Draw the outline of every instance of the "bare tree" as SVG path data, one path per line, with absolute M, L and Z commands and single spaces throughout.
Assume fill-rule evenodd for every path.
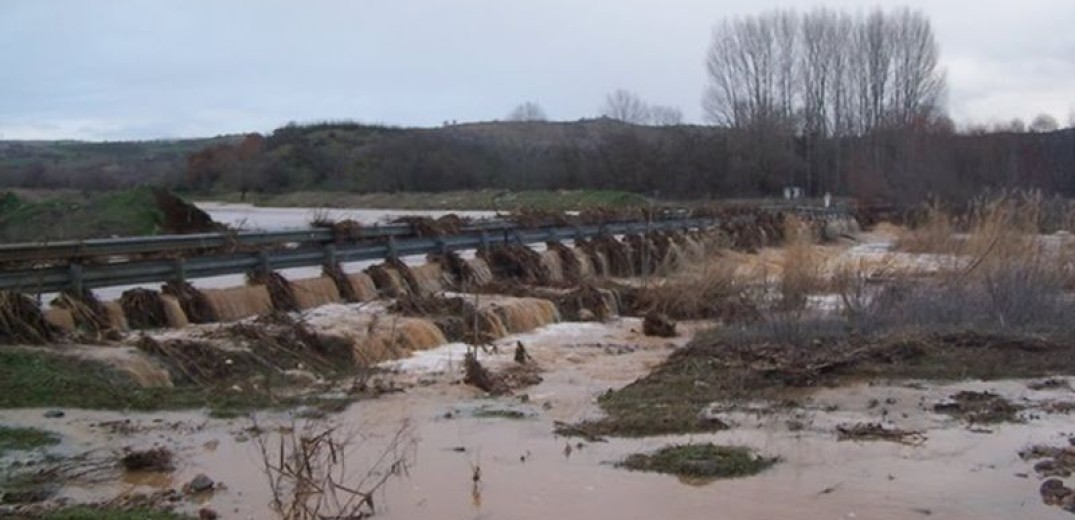
M 506 119 L 509 121 L 515 121 L 519 122 L 528 121 L 546 121 L 548 118 L 543 108 L 537 102 L 531 101 L 527 101 L 516 106 L 508 115 Z
M 921 12 L 903 8 L 892 15 L 890 30 L 892 53 L 892 83 L 889 116 L 895 124 L 902 126 L 909 125 L 920 117 L 928 117 L 938 104 L 944 88 L 944 73 L 938 72 L 939 48 L 936 42 L 928 19 Z
M 649 119 L 652 124 L 659 126 L 673 126 L 683 124 L 683 114 L 678 108 L 669 106 L 657 105 L 651 105 L 648 110 L 649 112 Z
M 605 103 L 600 113 L 606 117 L 633 124 L 645 124 L 649 122 L 650 118 L 650 110 L 646 103 L 641 100 L 637 95 L 629 91 L 623 89 L 619 89 L 606 96 Z
M 1046 113 L 1041 113 L 1034 118 L 1030 124 L 1029 129 L 1032 132 L 1051 132 L 1059 129 L 1059 123 L 1054 117 Z
M 939 50 L 928 19 L 920 12 L 904 9 L 887 13 L 879 9 L 855 18 L 820 8 L 801 16 L 792 11 L 776 10 L 756 16 L 723 20 L 714 30 L 706 61 L 708 83 L 702 106 L 710 122 L 740 128 L 759 126 L 799 130 L 804 134 L 822 136 L 867 133 L 884 124 L 906 126 L 923 117 L 934 117 L 941 103 L 946 78 L 939 70 Z

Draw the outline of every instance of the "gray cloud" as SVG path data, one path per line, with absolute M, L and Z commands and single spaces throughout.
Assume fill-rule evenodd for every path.
M 350 119 L 404 125 L 437 125 L 446 120 L 485 120 L 503 117 L 518 101 L 538 100 L 553 119 L 574 119 L 596 115 L 605 93 L 620 87 L 634 90 L 650 102 L 679 107 L 691 121 L 701 121 L 699 102 L 705 79 L 702 62 L 712 25 L 722 17 L 753 13 L 778 6 L 808 9 L 813 3 L 736 0 L 608 0 L 527 2 L 498 0 L 420 1 L 325 0 L 302 2 L 267 1 L 149 0 L 134 2 L 114 0 L 6 0 L 0 3 L 0 133 L 5 138 L 62 138 L 107 139 L 201 136 L 254 130 L 263 132 L 291 120 Z M 1048 112 L 1062 120 L 1075 105 L 1075 33 L 1064 26 L 1075 18 L 1075 2 L 1064 0 L 987 1 L 921 0 L 880 5 L 913 5 L 931 15 L 948 71 L 951 114 L 960 122 L 987 122 Z M 845 0 L 825 4 L 857 11 L 873 4 Z

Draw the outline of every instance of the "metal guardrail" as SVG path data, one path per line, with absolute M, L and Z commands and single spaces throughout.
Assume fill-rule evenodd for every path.
M 337 245 L 330 242 L 318 248 L 286 249 L 209 255 L 163 260 L 136 260 L 102 265 L 73 263 L 65 266 L 19 269 L 0 272 L 0 289 L 35 294 L 61 291 L 67 289 L 87 289 L 245 273 L 254 269 L 281 269 L 324 265 L 340 262 L 354 262 L 432 253 L 475 249 L 503 243 L 531 244 L 542 242 L 589 238 L 607 234 L 611 235 L 663 231 L 698 229 L 719 224 L 718 219 L 680 219 L 645 222 L 625 222 L 590 225 L 528 229 L 514 227 L 491 230 L 487 229 L 437 237 L 397 239 L 391 234 L 386 241 Z M 173 239 L 178 237 L 159 237 Z
M 0 244 L 0 262 L 20 262 L 117 256 L 137 254 L 173 253 L 230 247 L 241 248 L 258 248 L 269 245 L 314 243 L 323 244 L 332 242 L 335 238 L 330 228 L 310 228 L 292 230 L 257 232 L 222 232 L 179 235 L 60 241 L 48 243 L 30 243 Z M 359 240 L 371 240 L 415 236 L 417 231 L 409 224 L 369 226 L 356 230 L 352 238 Z M 512 227 L 512 223 L 505 221 L 485 221 L 464 226 L 463 232 L 492 231 Z
M 46 293 L 72 289 L 79 290 L 245 273 L 258 268 L 270 270 L 323 265 L 472 249 L 503 243 L 524 244 L 656 231 L 687 230 L 721 225 L 718 218 L 671 218 L 648 221 L 610 222 L 604 224 L 526 228 L 510 221 L 494 220 L 467 224 L 459 234 L 421 238 L 410 224 L 366 227 L 345 244 L 336 244 L 332 229 L 312 229 L 265 232 L 219 233 L 59 242 L 48 244 L 18 244 L 0 245 L 0 262 L 44 260 L 63 260 L 69 263 L 42 267 L 0 270 L 0 289 L 31 293 Z M 813 218 L 833 218 L 847 214 L 844 209 L 785 206 L 760 210 L 793 212 Z M 158 252 L 167 259 L 132 259 L 125 256 Z M 81 263 L 82 259 L 92 258 L 99 262 L 110 257 L 121 259 L 110 263 Z M 205 252 L 239 245 L 228 252 Z M 300 247 L 264 247 L 298 243 Z

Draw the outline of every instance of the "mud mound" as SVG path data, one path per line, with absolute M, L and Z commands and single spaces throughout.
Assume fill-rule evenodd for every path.
M 1019 422 L 1018 414 L 1023 408 L 998 395 L 990 392 L 961 391 L 951 396 L 948 400 L 934 405 L 934 411 L 951 415 L 972 424 L 989 424 L 1005 422 Z
M 212 306 L 206 297 L 188 282 L 170 281 L 162 287 L 162 293 L 175 297 L 187 319 L 194 323 L 210 323 L 219 319 L 213 312 Z
M 276 272 L 262 269 L 256 269 L 247 273 L 247 282 L 252 285 L 258 285 L 263 286 L 268 290 L 274 309 L 282 311 L 293 312 L 301 310 L 299 302 L 294 293 L 292 285 L 283 276 Z
M 583 268 L 581 262 L 573 249 L 566 246 L 559 242 L 547 242 L 548 251 L 552 252 L 558 256 L 562 280 L 564 282 L 571 285 L 577 284 L 583 279 Z
M 493 395 L 502 395 L 511 393 L 513 390 L 540 383 L 542 379 L 539 373 L 539 369 L 532 362 L 518 363 L 499 372 L 494 373 L 482 366 L 473 352 L 468 352 L 464 358 L 464 366 L 465 372 L 464 383 L 473 386 Z
M 390 308 L 392 312 L 411 317 L 419 317 L 431 320 L 441 330 L 448 341 L 455 342 L 462 342 L 474 345 L 487 344 L 508 334 L 506 328 L 494 313 L 478 311 L 470 302 L 460 297 L 441 297 L 429 295 L 408 295 L 397 299 Z
M 418 237 L 435 237 L 460 233 L 467 221 L 457 215 L 450 214 L 441 217 L 435 220 L 429 217 L 419 216 L 405 216 L 394 219 L 393 223 L 410 225 Z
M 540 254 L 522 245 L 514 244 L 499 244 L 478 252 L 478 256 L 486 261 L 490 268 L 494 277 L 498 279 L 511 279 L 523 284 L 540 285 L 548 282 L 542 263 Z
M 96 297 L 91 291 L 85 289 L 80 293 L 66 291 L 60 294 L 51 304 L 56 307 L 70 311 L 79 332 L 87 336 L 91 340 L 117 339 L 118 329 L 114 324 L 112 315 L 107 307 L 101 302 Z
M 447 287 L 454 289 L 462 289 L 472 287 L 479 285 L 482 280 L 478 280 L 472 266 L 466 261 L 455 251 L 448 251 L 441 254 L 430 254 L 427 259 L 431 263 L 438 264 L 448 281 Z
M 7 344 L 45 344 L 50 343 L 58 339 L 60 335 L 60 329 L 46 320 L 44 314 L 40 308 L 31 298 L 22 294 L 4 291 L 0 291 L 0 343 Z
M 342 244 L 353 243 L 363 239 L 363 225 L 356 221 L 349 219 L 338 221 L 333 221 L 322 219 L 316 219 L 311 222 L 312 227 L 329 229 L 332 232 L 333 242 L 337 244 Z
M 676 327 L 676 322 L 670 319 L 666 315 L 653 311 L 645 315 L 643 322 L 643 332 L 646 336 L 669 337 L 673 337 L 677 336 Z
M 612 290 L 598 288 L 591 283 L 583 283 L 577 289 L 564 293 L 555 294 L 543 293 L 535 294 L 544 298 L 551 299 L 556 305 L 562 317 L 569 321 L 605 321 L 614 317 L 619 311 L 616 294 Z
M 359 301 L 355 288 L 351 283 L 339 263 L 334 263 L 330 265 L 324 265 L 322 269 L 322 276 L 330 279 L 335 286 L 340 298 L 345 302 L 355 302 Z
M 276 312 L 249 322 L 238 323 L 210 331 L 201 339 L 175 339 L 157 340 L 144 335 L 137 344 L 138 348 L 162 360 L 172 373 L 175 380 L 203 386 L 213 386 L 236 379 L 269 373 L 277 373 L 301 367 L 318 374 L 331 374 L 352 366 L 352 342 L 343 338 L 317 333 L 304 322 L 291 318 L 287 313 Z
M 156 291 L 148 289 L 134 288 L 123 292 L 119 301 L 121 307 L 130 327 L 136 329 L 145 329 L 162 328 L 170 325 L 164 302 L 160 293 Z
M 590 241 L 592 250 L 603 258 L 603 262 L 607 266 L 606 273 L 608 275 L 622 277 L 629 277 L 635 274 L 633 262 L 631 258 L 632 251 L 629 246 L 615 239 L 614 237 L 605 235 L 596 238 Z M 601 259 L 594 259 L 595 265 L 602 261 Z
M 163 217 L 161 226 L 164 233 L 175 234 L 205 233 L 225 230 L 224 226 L 216 222 L 205 212 L 171 193 L 166 190 L 154 188 L 153 193 L 157 207 Z
M 411 288 L 405 277 L 389 263 L 384 263 L 370 266 L 364 271 L 374 283 L 380 295 L 390 298 L 397 298 L 411 294 Z

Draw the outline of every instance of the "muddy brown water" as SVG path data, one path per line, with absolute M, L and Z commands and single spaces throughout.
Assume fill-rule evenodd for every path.
M 502 340 L 500 352 L 482 356 L 488 367 L 509 364 L 515 341 L 522 341 L 545 370 L 543 383 L 525 390 L 529 403 L 514 397 L 487 398 L 457 382 L 461 345 L 447 345 L 395 364 L 400 382 L 416 385 L 404 392 L 358 403 L 329 420 L 366 438 L 351 460 L 355 469 L 378 451 L 403 421 L 410 421 L 417 444 L 409 477 L 392 481 L 377 498 L 378 518 L 542 519 L 551 518 L 723 518 L 896 519 L 925 517 L 958 519 L 1069 518 L 1069 513 L 1042 504 L 1037 493 L 1040 481 L 1016 452 L 1032 443 L 1066 444 L 1064 433 L 1074 429 L 1068 416 L 1036 414 L 1025 424 L 988 425 L 990 433 L 975 432 L 953 418 L 930 412 L 931 404 L 961 389 L 994 391 L 1021 403 L 1075 399 L 1070 389 L 1031 391 L 1023 381 L 965 382 L 949 385 L 866 384 L 803 394 L 801 408 L 774 412 L 747 403 L 723 414 L 737 426 L 717 434 L 610 440 L 605 443 L 586 443 L 553 435 L 553 421 L 575 421 L 598 413 L 594 397 L 645 374 L 687 336 L 667 340 L 640 336 L 640 320 L 624 319 L 607 324 L 561 323 Z M 2 424 L 42 427 L 64 435 L 58 453 L 104 452 L 166 444 L 177 452 L 178 470 L 172 475 L 132 474 L 105 483 L 68 487 L 63 493 L 77 500 L 107 499 L 122 493 L 180 486 L 201 472 L 224 484 L 224 489 L 185 506 L 189 511 L 206 504 L 226 518 L 270 518 L 269 493 L 256 446 L 247 433 L 250 419 L 216 420 L 197 412 L 137 414 L 69 410 L 63 419 L 43 419 L 43 410 L 3 410 L 0 414 Z M 666 444 L 705 441 L 747 445 L 784 461 L 755 477 L 698 484 L 671 476 L 627 471 L 613 465 L 630 453 L 654 450 Z M 919 447 L 885 442 L 836 441 L 836 424 L 881 420 L 925 432 L 927 440 Z M 526 419 L 480 418 L 473 415 L 477 409 L 513 409 L 528 414 Z M 292 423 L 286 414 L 263 414 L 257 420 L 264 427 Z M 105 421 L 132 421 L 124 428 L 95 426 Z M 476 489 L 471 479 L 473 466 L 481 466 L 481 483 Z M 790 431 L 788 420 L 801 421 L 803 430 Z M 685 324 L 687 333 L 704 324 Z

